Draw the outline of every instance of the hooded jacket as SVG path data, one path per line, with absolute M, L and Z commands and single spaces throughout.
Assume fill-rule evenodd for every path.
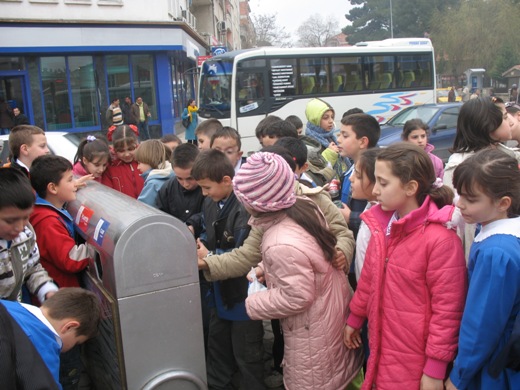
M 435 149 L 434 145 L 428 143 L 425 148 L 425 150 L 429 156 L 433 164 L 435 173 L 437 178 L 441 178 L 441 180 L 444 176 L 444 164 L 442 160 L 437 156 L 432 153 Z
M 351 313 L 346 323 L 359 330 L 367 317 L 370 352 L 365 380 L 362 389 L 371 389 L 374 384 L 378 390 L 393 389 L 419 389 L 423 373 L 433 378 L 444 379 L 448 363 L 454 359 L 457 347 L 458 333 L 463 310 L 467 284 L 466 268 L 461 243 L 455 232 L 444 225 L 450 222 L 454 206 L 446 206 L 439 210 L 433 201 L 427 196 L 422 205 L 401 219 L 393 222 L 389 236 L 385 235 L 393 211 L 383 211 L 379 204 L 361 215 L 371 232 L 371 238 L 368 245 L 363 270 L 355 293 L 350 305 Z
M 159 191 L 162 187 L 174 174 L 170 162 L 167 160 L 162 168 L 152 169 L 144 173 L 140 176 L 144 178 L 144 186 L 142 190 L 137 199 L 153 207 L 157 207 L 156 199 Z
M 283 366 L 284 370 L 284 384 L 287 389 L 309 389 L 334 390 L 343 389 L 357 374 L 362 365 L 363 355 L 362 350 L 347 350 L 343 342 L 344 320 L 351 294 L 345 274 L 332 266 L 331 262 L 327 261 L 320 246 L 312 236 L 283 212 L 251 220 L 254 226 L 258 226 L 264 230 L 262 241 L 262 264 L 268 289 L 251 295 L 246 300 L 246 309 L 251 319 L 280 319 L 285 345 Z
M 30 217 L 30 221 L 34 228 L 37 236 L 37 240 L 40 251 L 42 264 L 49 274 L 56 282 L 61 287 L 80 287 L 78 273 L 87 267 L 89 260 L 88 248 L 86 244 L 76 245 L 74 238 L 74 229 L 72 217 L 66 210 L 57 208 L 47 201 L 37 196 L 34 210 Z

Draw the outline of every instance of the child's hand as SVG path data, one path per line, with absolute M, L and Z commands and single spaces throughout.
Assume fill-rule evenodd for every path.
M 331 142 L 328 147 L 328 149 L 330 149 L 336 153 L 339 153 L 339 149 L 335 142 Z
M 332 261 L 332 265 L 337 269 L 345 271 L 347 263 L 346 257 L 345 256 L 343 252 L 337 248 L 336 249 L 336 253 L 334 258 Z
M 445 389 L 448 390 L 457 390 L 457 389 L 453 383 L 452 382 L 450 378 L 448 378 L 448 379 L 445 383 Z
M 344 203 L 342 202 L 343 207 L 341 208 L 339 208 L 339 210 L 343 216 L 345 220 L 347 223 L 348 224 L 350 220 L 351 209 Z
M 258 281 L 263 284 L 265 280 L 264 273 L 263 269 L 260 267 L 255 267 L 255 273 Z M 252 276 L 250 275 L 252 271 L 250 271 L 246 276 L 249 282 L 253 282 Z
M 74 184 L 77 190 L 78 189 L 85 187 L 87 181 L 94 180 L 94 175 L 90 174 L 83 176 L 80 178 L 75 180 L 74 183 Z
M 442 379 L 436 379 L 429 376 L 425 374 L 423 374 L 421 380 L 420 386 L 420 390 L 444 390 L 444 384 Z
M 200 239 L 198 238 L 196 242 L 197 242 L 197 256 L 199 259 L 203 259 L 207 256 L 209 252 Z
M 362 344 L 360 333 L 360 329 L 355 329 L 348 325 L 346 325 L 344 329 L 344 343 L 348 349 L 355 349 L 359 348 Z

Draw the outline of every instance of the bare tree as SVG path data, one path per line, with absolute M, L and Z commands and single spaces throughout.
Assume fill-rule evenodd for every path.
M 278 26 L 276 19 L 278 14 L 263 14 L 259 15 L 253 15 L 253 22 L 256 34 L 256 46 L 268 46 L 289 47 L 293 46 L 290 39 L 291 35 L 285 29 L 285 27 Z
M 328 16 L 324 21 L 320 15 L 313 15 L 306 20 L 297 30 L 299 45 L 305 47 L 322 47 L 327 45 L 327 43 L 331 38 L 340 33 L 339 23 L 332 16 Z

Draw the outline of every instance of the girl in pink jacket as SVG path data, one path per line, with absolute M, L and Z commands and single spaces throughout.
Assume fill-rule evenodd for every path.
M 375 170 L 376 183 L 373 190 L 379 204 L 362 214 L 362 218 L 370 229 L 371 235 L 358 287 L 350 304 L 350 312 L 345 330 L 345 343 L 348 348 L 355 349 L 361 345 L 360 328 L 368 317 L 368 334 L 370 350 L 366 376 L 362 389 L 422 389 L 442 389 L 447 367 L 455 355 L 466 290 L 466 268 L 461 242 L 454 230 L 448 228 L 454 210 L 452 191 L 436 178 L 431 160 L 423 149 L 409 143 L 399 143 L 383 149 L 376 159 Z
M 332 266 L 331 261 L 335 255 L 336 238 L 329 230 L 322 214 L 313 202 L 305 198 L 296 198 L 294 191 L 294 174 L 286 161 L 280 156 L 272 153 L 260 152 L 249 157 L 234 178 L 234 190 L 236 195 L 253 217 L 251 223 L 264 229 L 261 247 L 263 261 L 259 265 L 262 271 L 256 274 L 264 275 L 268 289 L 251 295 L 246 300 L 246 309 L 250 318 L 255 320 L 280 319 L 285 343 L 284 349 L 283 374 L 285 387 L 290 390 L 303 389 L 337 390 L 344 389 L 360 372 L 363 356 L 361 351 L 347 350 L 342 340 L 344 324 L 350 293 L 344 272 Z
M 424 149 L 432 161 L 436 177 L 440 178 L 444 178 L 444 163 L 440 158 L 432 153 L 435 148 L 433 145 L 428 143 L 429 126 L 420 119 L 411 119 L 406 122 L 403 127 L 403 131 L 401 137 L 403 141 L 410 142 Z

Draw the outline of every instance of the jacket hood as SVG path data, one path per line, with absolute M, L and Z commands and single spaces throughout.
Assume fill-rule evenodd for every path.
M 431 153 L 434 149 L 435 151 L 435 149 L 434 145 L 427 143 L 426 148 L 425 146 L 425 150 L 427 153 Z
M 457 223 L 455 220 L 457 216 L 455 213 L 455 206 L 449 205 L 442 207 L 440 210 L 428 195 L 422 205 L 417 209 L 392 224 L 392 233 L 398 230 L 407 233 L 408 233 L 420 226 L 424 226 L 431 223 L 435 223 L 443 225 L 448 229 L 454 229 Z M 360 217 L 369 225 L 371 229 L 377 228 L 385 230 L 394 212 L 395 211 L 384 211 L 379 204 L 374 206 Z
M 308 121 L 317 126 L 320 126 L 321 119 L 324 113 L 329 110 L 334 112 L 334 109 L 324 101 L 319 99 L 312 99 L 306 106 L 305 114 Z
M 453 170 L 462 162 L 466 159 L 473 155 L 475 153 L 469 152 L 471 153 L 455 153 L 451 155 L 445 167 L 445 171 L 452 170 Z
M 170 161 L 166 161 L 163 168 L 152 169 L 140 175 L 146 180 L 148 178 L 154 177 L 161 178 L 169 178 L 174 175 Z
M 56 217 L 56 214 L 58 214 L 71 234 L 74 234 L 73 222 L 73 218 L 67 210 L 63 209 L 59 209 L 46 200 L 42 198 L 37 195 L 35 203 L 35 207 L 31 215 L 31 224 L 36 225 L 43 220 L 48 217 Z

